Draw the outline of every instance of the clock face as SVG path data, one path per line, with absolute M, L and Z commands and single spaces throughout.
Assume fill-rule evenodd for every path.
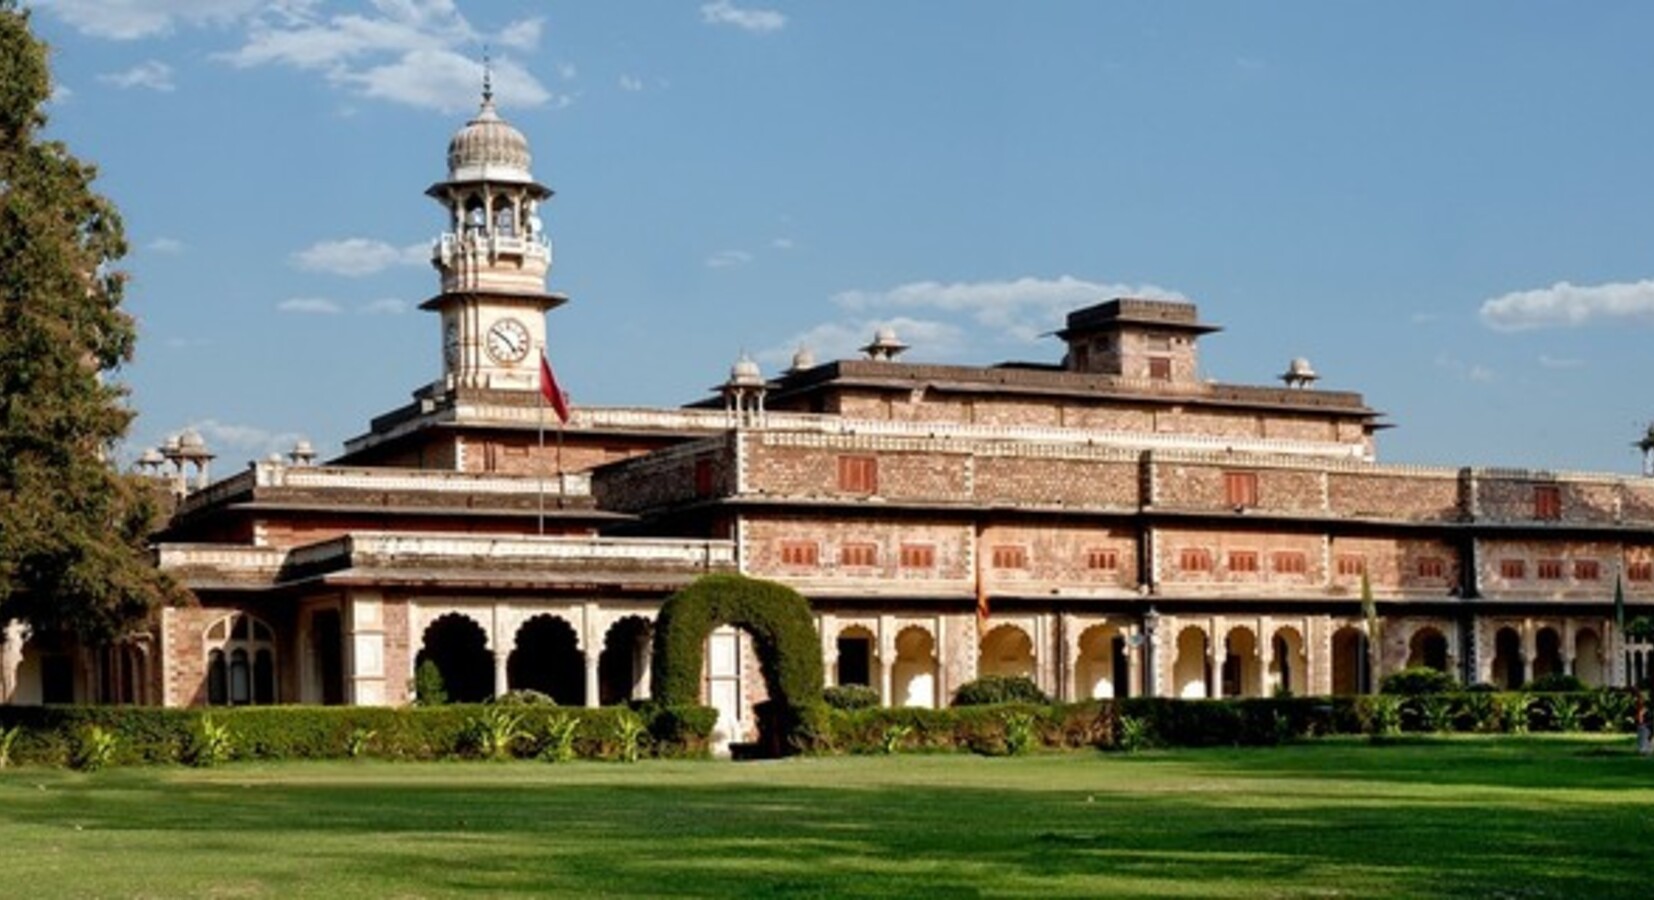
M 526 358 L 529 352 L 531 340 L 528 329 L 518 320 L 506 318 L 497 321 L 491 326 L 487 334 L 485 346 L 489 356 L 497 363 L 506 364 L 515 364 Z
M 444 334 L 444 341 L 443 345 L 445 362 L 451 368 L 459 364 L 460 350 L 459 328 L 457 322 L 450 321 L 447 325 Z

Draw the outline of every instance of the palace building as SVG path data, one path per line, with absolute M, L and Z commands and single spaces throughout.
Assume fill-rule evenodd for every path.
M 787 583 L 811 603 L 829 683 L 871 685 L 889 705 L 944 706 L 960 684 L 987 673 L 1026 675 L 1059 699 L 1153 695 L 1185 698 L 1364 692 L 1381 673 L 1417 664 L 1509 688 L 1557 672 L 1600 685 L 1626 679 L 1612 605 L 1617 582 L 1634 610 L 1654 600 L 1654 478 L 1621 475 L 1383 465 L 1376 460 L 1382 418 L 1359 394 L 1319 390 L 1308 362 L 1295 359 L 1277 387 L 1213 383 L 1200 376 L 1199 345 L 1218 331 L 1188 302 L 1105 297 L 1066 316 L 1059 362 L 970 366 L 903 363 L 897 335 L 877 333 L 860 358 L 817 363 L 805 352 L 771 378 L 743 358 L 712 397 L 674 409 L 575 407 L 556 441 L 544 440 L 540 353 L 563 297 L 546 289 L 554 257 L 539 210 L 553 195 L 531 172 L 530 146 L 485 93 L 480 110 L 450 141 L 446 177 L 428 189 L 446 224 L 432 251 L 439 292 L 422 305 L 434 321 L 443 374 L 320 465 L 306 446 L 213 481 L 205 473 L 211 454 L 192 433 L 145 459 L 178 485 L 177 509 L 156 540 L 157 561 L 190 588 L 199 603 L 161 610 L 151 629 L 111 647 L 84 650 L 13 624 L 0 651 L 0 699 L 15 703 L 118 702 L 174 706 L 282 703 L 407 704 L 418 661 L 435 661 L 454 700 L 480 700 L 510 689 L 535 688 L 568 705 L 612 704 L 647 695 L 653 620 L 663 600 L 704 573 L 737 572 Z M 731 628 L 710 637 L 704 689 L 727 737 L 745 737 L 765 688 L 748 636 Z

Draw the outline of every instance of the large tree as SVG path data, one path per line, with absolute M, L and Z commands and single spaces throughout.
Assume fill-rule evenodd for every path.
M 95 168 L 76 159 L 62 143 L 41 138 L 50 86 L 46 48 L 31 32 L 27 13 L 13 0 L 0 0 L 0 621 L 23 619 L 38 631 L 64 632 L 93 643 L 117 637 L 142 622 L 177 589 L 153 564 L 146 542 L 156 511 L 155 495 L 143 479 L 118 473 L 110 462 L 115 443 L 124 435 L 133 414 L 123 405 L 124 389 L 104 379 L 132 356 L 135 325 L 120 309 L 124 276 L 113 267 L 126 250 L 120 218 L 112 203 L 92 190 Z

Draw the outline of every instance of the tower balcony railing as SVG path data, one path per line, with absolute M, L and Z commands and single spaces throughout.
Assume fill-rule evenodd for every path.
M 549 242 L 543 235 L 506 235 L 488 230 L 476 230 L 459 234 L 443 233 L 433 244 L 432 261 L 449 268 L 462 259 L 484 259 L 507 255 L 550 261 L 552 252 Z

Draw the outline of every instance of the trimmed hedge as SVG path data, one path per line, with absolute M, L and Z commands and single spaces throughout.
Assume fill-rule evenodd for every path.
M 515 717 L 509 748 L 514 756 L 537 756 L 545 747 L 553 720 L 575 719 L 574 754 L 579 759 L 614 759 L 621 753 L 620 718 L 639 717 L 650 734 L 643 750 L 657 756 L 705 756 L 716 711 L 710 708 L 645 705 L 635 712 L 626 706 L 594 709 L 547 706 L 471 704 L 405 708 L 280 706 L 197 709 L 73 706 L 0 708 L 0 729 L 21 727 L 11 752 L 13 762 L 52 765 L 69 765 L 92 726 L 116 735 L 112 765 L 190 762 L 205 718 L 228 729 L 229 757 L 235 759 L 338 759 L 359 755 L 377 758 L 423 760 L 477 756 L 476 730 L 486 715 L 502 713 Z
M 1050 704 L 1050 699 L 1030 678 L 1023 676 L 984 675 L 962 685 L 956 690 L 953 702 L 954 706 L 969 706 L 1011 703 Z
M 819 638 L 806 600 L 795 591 L 778 583 L 736 575 L 705 575 L 667 599 L 657 616 L 652 671 L 652 695 L 668 705 L 688 706 L 699 703 L 706 639 L 713 629 L 725 624 L 741 627 L 754 636 L 760 663 L 772 700 L 795 707 L 821 704 L 824 678 Z

